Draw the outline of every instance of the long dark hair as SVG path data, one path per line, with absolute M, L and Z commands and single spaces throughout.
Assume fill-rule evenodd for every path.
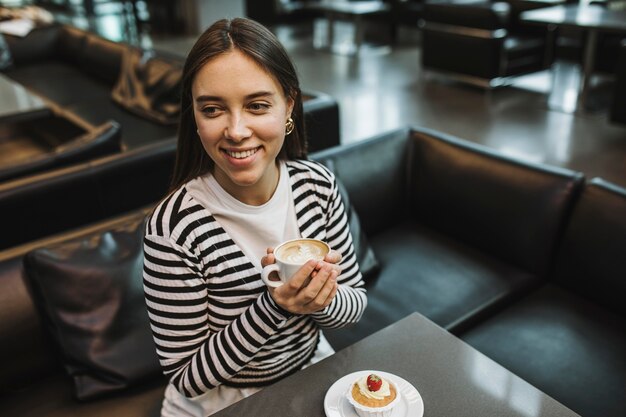
M 193 110 L 192 85 L 198 71 L 210 60 L 223 53 L 236 49 L 248 56 L 275 78 L 281 86 L 286 97 L 293 99 L 294 103 L 292 114 L 295 124 L 293 132 L 286 138 L 278 157 L 280 159 L 297 159 L 306 158 L 306 142 L 303 113 L 302 96 L 295 68 L 287 53 L 274 34 L 262 25 L 252 20 L 244 18 L 236 18 L 231 20 L 223 19 L 212 24 L 198 39 L 187 56 L 182 75 L 181 108 L 175 166 L 170 187 L 170 193 L 188 181 L 211 170 L 214 164 L 204 149 L 198 136 Z

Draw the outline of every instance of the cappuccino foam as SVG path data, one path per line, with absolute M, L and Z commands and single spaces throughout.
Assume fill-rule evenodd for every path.
M 283 244 L 277 251 L 275 256 L 284 262 L 294 264 L 303 264 L 312 259 L 315 260 L 321 260 L 324 258 L 328 251 L 327 247 L 323 244 L 319 242 L 307 240 L 299 240 Z

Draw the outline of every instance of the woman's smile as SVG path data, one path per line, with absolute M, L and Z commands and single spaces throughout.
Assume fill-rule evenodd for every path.
M 253 155 L 254 155 L 261 149 L 261 145 L 257 147 L 239 150 L 231 149 L 224 149 L 223 151 L 231 158 L 233 158 L 239 160 L 247 159 Z

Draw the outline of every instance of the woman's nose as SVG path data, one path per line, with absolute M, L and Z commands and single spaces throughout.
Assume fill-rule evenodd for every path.
M 238 115 L 234 115 L 228 119 L 229 121 L 225 131 L 225 137 L 230 140 L 237 142 L 245 139 L 251 136 L 252 131 L 249 127 L 245 117 Z

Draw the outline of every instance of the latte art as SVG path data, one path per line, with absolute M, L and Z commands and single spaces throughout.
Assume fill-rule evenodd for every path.
M 279 247 L 276 252 L 276 257 L 284 262 L 294 264 L 303 264 L 312 259 L 317 260 L 322 260 L 328 252 L 327 246 L 320 242 L 312 240 L 298 240 L 286 243 Z

